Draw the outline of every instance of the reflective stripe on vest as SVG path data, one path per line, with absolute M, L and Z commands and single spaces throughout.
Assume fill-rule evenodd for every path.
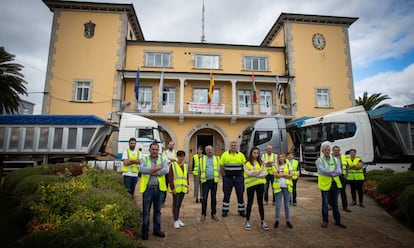
M 275 194 L 280 192 L 281 190 L 279 179 L 275 177 L 273 184 L 273 193 Z M 284 178 L 288 189 L 288 192 L 293 192 L 293 183 L 291 179 Z M 283 173 L 284 174 L 288 175 L 289 173 L 289 164 L 285 164 L 284 168 Z M 276 169 L 278 170 L 277 167 Z
M 365 179 L 363 171 L 363 168 L 359 169 L 351 169 L 349 170 L 347 180 L 363 180 Z M 351 160 L 351 158 L 349 158 L 348 157 L 347 162 L 349 166 L 354 166 L 358 165 L 358 163 L 362 160 L 358 157 L 355 157 L 354 160 Z
M 338 188 L 342 188 L 342 185 L 339 176 L 334 176 L 334 177 L 321 174 L 319 170 L 318 171 L 318 186 L 321 191 L 329 191 L 331 187 L 332 181 L 332 177 L 336 183 Z M 325 169 L 335 170 L 337 162 L 337 159 L 331 155 L 330 156 L 330 160 L 329 165 L 323 157 L 319 157 L 315 162 L 316 165 L 318 160 L 321 161 Z
M 128 165 L 129 166 L 123 164 L 121 168 L 122 172 L 127 172 L 138 173 L 139 171 L 139 166 L 138 164 L 134 164 Z M 137 150 L 135 155 L 133 155 L 131 150 L 128 147 L 127 151 L 128 159 L 131 160 L 137 160 L 139 157 L 139 150 L 138 152 Z
M 187 180 L 188 166 L 185 162 L 183 166 L 184 167 L 182 170 L 181 166 L 176 162 L 171 163 L 171 167 L 173 171 L 173 180 L 174 186 L 176 193 L 187 193 L 188 191 L 188 184 Z M 169 186 L 168 189 L 170 193 L 171 191 L 170 187 Z
M 245 162 L 245 158 L 243 154 L 241 152 L 233 153 L 227 151 L 222 154 L 221 158 L 221 162 L 223 163 L 225 174 L 227 176 L 241 176 L 243 171 L 243 165 Z
M 293 161 L 286 160 L 287 163 L 291 166 L 292 170 L 292 179 L 294 180 L 298 178 L 299 174 L 298 168 L 298 164 L 299 164 L 297 160 L 293 159 L 291 160 Z
M 266 183 L 266 179 L 264 178 L 259 178 L 255 176 L 248 176 L 246 170 L 244 173 L 244 180 L 246 188 L 261 184 L 265 184 Z M 262 171 L 263 167 L 256 161 L 255 166 L 254 168 L 250 161 L 245 162 L 245 166 L 247 166 L 250 172 L 251 171 L 255 170 L 258 171 Z
M 149 180 L 151 175 L 146 174 L 142 174 L 141 177 L 140 188 L 140 192 L 143 193 L 146 191 Z M 159 185 L 159 190 L 161 191 L 165 191 L 167 190 L 166 183 L 165 175 L 160 175 L 162 176 L 157 176 L 157 178 Z M 147 169 L 148 168 L 151 168 L 152 164 L 152 162 L 148 155 L 143 158 L 145 160 Z M 157 165 L 160 164 L 162 164 L 162 160 L 161 157 L 163 157 L 159 155 L 157 159 Z
M 269 156 L 267 153 L 263 153 L 265 154 L 262 154 L 262 160 L 267 163 L 267 162 L 272 161 L 273 161 L 274 164 L 275 159 L 275 155 L 273 152 L 270 156 L 270 159 Z M 273 175 L 274 171 L 273 166 L 266 166 L 267 174 L 272 175 Z
M 217 183 L 218 183 L 219 177 L 220 166 L 219 165 L 219 157 L 213 155 L 213 170 L 214 182 Z M 200 162 L 200 179 L 202 183 L 207 181 L 206 178 L 206 173 L 207 165 L 206 167 L 207 156 L 203 156 L 203 157 Z

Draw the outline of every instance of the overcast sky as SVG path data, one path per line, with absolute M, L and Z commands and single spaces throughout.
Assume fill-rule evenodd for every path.
M 414 0 L 385 0 L 381 1 L 357 0 L 286 0 L 205 0 L 205 34 L 207 42 L 216 43 L 252 45 L 259 45 L 269 31 L 281 12 L 292 13 L 355 17 L 359 18 L 349 29 L 350 44 L 356 97 L 361 96 L 363 92 L 388 94 L 392 99 L 385 102 L 397 106 L 414 104 Z M 29 96 L 23 98 L 35 103 L 35 113 L 40 114 L 42 101 L 44 86 L 52 21 L 52 13 L 41 0 L 0 0 L 0 46 L 4 46 L 9 53 L 16 55 L 16 61 L 25 67 L 24 72 Z M 201 14 L 202 0 L 108 0 L 112 3 L 133 3 L 146 40 L 194 42 L 199 42 L 201 35 Z M 106 2 L 100 1 L 89 0 L 89 2 Z

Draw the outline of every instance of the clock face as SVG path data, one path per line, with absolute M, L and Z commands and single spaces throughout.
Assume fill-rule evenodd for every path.
M 321 50 L 324 49 L 324 48 L 326 44 L 326 40 L 324 36 L 320 33 L 315 33 L 312 38 L 312 42 L 315 49 Z

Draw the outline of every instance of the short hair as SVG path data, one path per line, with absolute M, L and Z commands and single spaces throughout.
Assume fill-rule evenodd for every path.
M 178 156 L 176 157 L 185 157 L 185 152 L 181 150 L 177 151 L 176 155 Z
M 133 137 L 132 136 L 129 140 L 129 142 L 134 141 L 136 142 L 136 139 Z
M 332 150 L 336 149 L 337 147 L 340 151 L 340 147 L 336 145 L 332 147 Z
M 357 152 L 355 148 L 354 150 L 353 148 L 348 151 L 350 152 L 354 151 L 356 153 Z
M 152 146 L 157 146 L 159 149 L 159 144 L 156 142 L 152 142 L 149 147 L 150 148 L 154 147 Z

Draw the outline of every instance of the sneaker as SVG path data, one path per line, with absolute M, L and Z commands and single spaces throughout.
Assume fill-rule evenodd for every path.
M 180 227 L 184 227 L 185 225 L 186 224 L 179 219 L 177 220 L 180 226 Z
M 247 221 L 245 225 L 245 230 L 250 231 L 251 229 L 251 225 L 249 221 Z
M 268 231 L 269 229 L 268 225 L 263 221 L 262 222 L 262 226 L 263 230 Z
M 292 229 L 293 227 L 293 225 L 289 222 L 291 221 L 287 221 L 286 223 L 287 227 Z
M 293 206 L 297 206 L 297 205 L 296 201 L 294 204 L 293 202 Z
M 219 219 L 216 214 L 212 214 L 211 217 L 214 221 L 219 221 Z
M 174 228 L 176 229 L 180 229 L 180 225 L 178 221 L 174 221 Z
M 201 222 L 205 222 L 206 218 L 206 216 L 202 215 L 200 219 Z
M 328 226 L 328 222 L 323 222 L 321 225 L 322 228 L 327 228 Z
M 274 224 L 274 228 L 278 228 L 279 224 L 279 222 L 277 219 Z

